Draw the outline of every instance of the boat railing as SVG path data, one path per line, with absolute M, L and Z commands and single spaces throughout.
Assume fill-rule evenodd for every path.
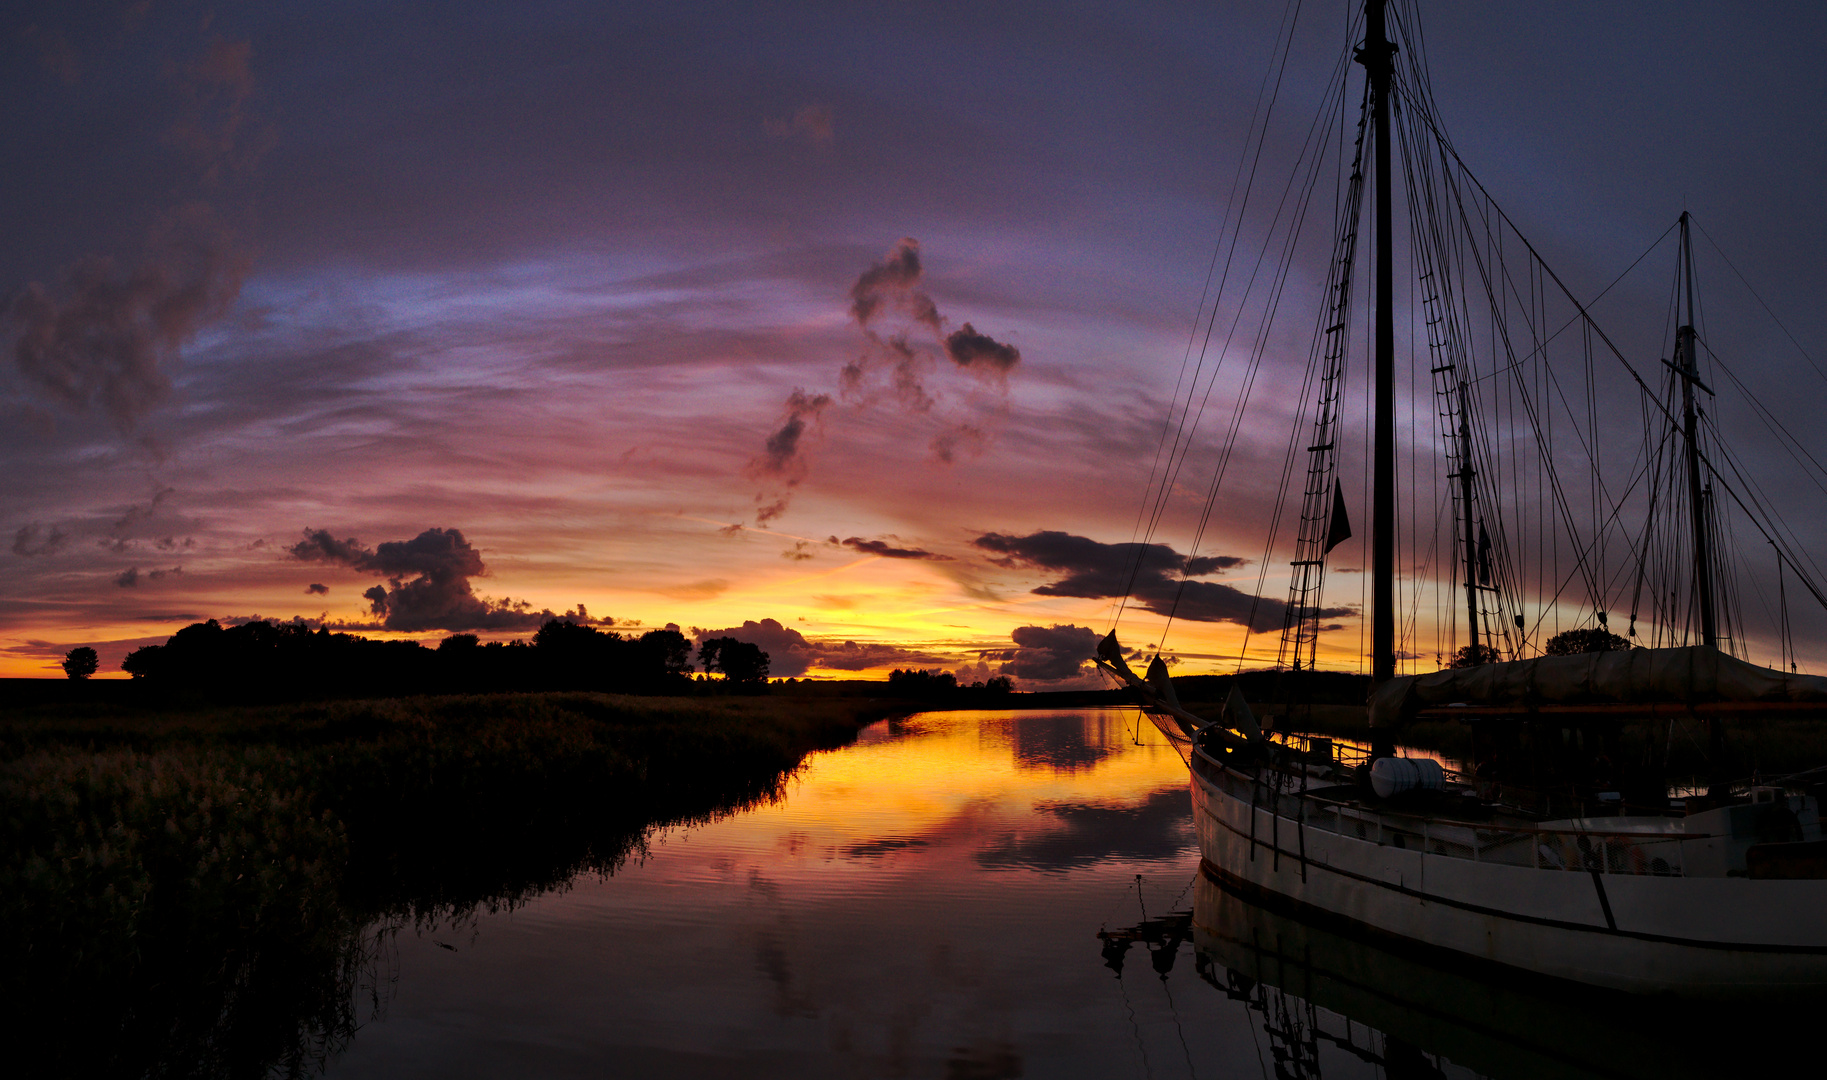
M 1304 827 L 1430 855 L 1535 869 L 1654 876 L 1684 876 L 1683 841 L 1707 839 L 1709 834 L 1597 828 L 1570 829 L 1563 827 L 1439 819 L 1377 809 L 1339 799 L 1338 789 L 1308 788 L 1297 774 L 1267 768 L 1255 779 L 1223 767 L 1202 753 L 1200 758 L 1216 767 L 1199 770 L 1207 779 L 1217 781 L 1231 797 Z
M 1321 799 L 1303 798 L 1300 817 L 1305 826 L 1399 848 L 1418 850 L 1424 854 L 1536 869 L 1660 876 L 1683 876 L 1682 841 L 1701 838 L 1684 834 L 1561 829 L 1527 826 L 1453 822 L 1384 814 Z

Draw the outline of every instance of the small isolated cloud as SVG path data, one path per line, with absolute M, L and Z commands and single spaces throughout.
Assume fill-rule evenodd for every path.
M 839 542 L 834 535 L 828 542 L 867 554 L 894 559 L 942 561 L 952 561 L 952 557 L 917 548 L 899 547 L 882 540 L 867 540 L 856 537 L 847 538 Z
M 1015 346 L 1001 343 L 976 331 L 970 322 L 966 322 L 962 328 L 945 337 L 944 345 L 947 356 L 958 366 L 976 373 L 985 373 L 996 378 L 1004 378 L 1020 362 L 1020 352 Z
M 306 595 L 327 595 L 330 590 L 327 585 L 319 583 L 311 583 L 306 586 L 305 591 Z
M 456 631 L 529 629 L 559 615 L 547 609 L 534 610 L 525 601 L 495 600 L 476 596 L 470 579 L 486 573 L 482 557 L 457 529 L 431 528 L 410 540 L 385 542 L 370 550 L 354 538 L 337 539 L 329 530 L 306 529 L 302 540 L 288 549 L 291 556 L 301 561 L 328 563 L 387 578 L 387 586 L 375 585 L 362 594 L 370 603 L 370 613 L 381 618 L 384 629 L 400 631 Z
M 782 422 L 766 439 L 763 451 L 749 462 L 745 470 L 748 476 L 768 486 L 755 497 L 758 504 L 757 522 L 764 524 L 784 513 L 790 500 L 791 490 L 803 480 L 808 470 L 807 436 L 831 401 L 828 394 L 809 394 L 802 388 L 796 388 L 786 401 Z
M 780 552 L 783 558 L 794 561 L 803 561 L 812 559 L 814 555 L 811 544 L 806 541 L 796 541 L 793 546 Z
M 114 583 L 119 587 L 126 588 L 138 586 L 140 578 L 140 573 L 137 567 L 133 567 L 122 572 L 114 578 Z
M 182 575 L 182 566 L 175 566 L 167 569 L 163 568 L 150 570 L 146 575 L 147 580 L 160 580 L 169 575 Z
M 808 104 L 800 107 L 789 117 L 784 119 L 769 118 L 763 123 L 768 133 L 777 138 L 801 141 L 817 147 L 829 146 L 834 140 L 835 130 L 832 110 L 827 106 L 820 104 Z
M 1038 595 L 1102 599 L 1131 597 L 1148 611 L 1193 621 L 1239 623 L 1259 633 L 1281 630 L 1286 614 L 1285 600 L 1254 597 L 1227 584 L 1192 579 L 1243 566 L 1249 561 L 1232 555 L 1184 557 L 1165 544 L 1108 544 L 1058 531 L 1044 531 L 1022 536 L 989 533 L 975 539 L 974 546 L 998 556 L 991 561 L 1008 568 L 1032 567 L 1061 575 L 1059 579 L 1031 590 Z M 1318 618 L 1333 619 L 1357 614 L 1352 607 L 1332 607 L 1319 610 Z
M 1094 629 L 1070 624 L 1055 624 L 1050 626 L 1029 625 L 1015 628 L 1011 636 L 1017 647 L 1003 654 L 1000 672 L 1026 681 L 1041 682 L 1057 682 L 1074 678 L 1082 673 L 1084 664 L 1094 655 L 1100 637 Z
M 156 490 L 147 504 L 130 506 L 110 527 L 109 534 L 112 539 L 102 543 L 118 553 L 127 550 L 129 543 L 139 526 L 156 515 L 164 502 L 176 493 L 174 488 L 166 487 Z
M 55 526 L 46 527 L 37 523 L 29 523 L 20 527 L 15 534 L 12 550 L 15 555 L 26 557 L 46 556 L 55 554 L 64 547 L 68 539 L 67 535 Z
M 804 471 L 803 441 L 808 429 L 831 402 L 826 394 L 808 394 L 802 389 L 796 389 L 788 398 L 782 423 L 766 440 L 763 453 L 751 466 L 761 475 L 782 480 L 788 484 L 797 483 Z
M 929 444 L 929 450 L 935 460 L 948 464 L 954 463 L 959 456 L 974 456 L 981 453 L 987 441 L 984 431 L 976 425 L 967 423 L 957 423 L 948 426 L 932 438 Z
M 728 591 L 730 587 L 729 580 L 719 579 L 707 579 L 679 585 L 657 587 L 652 590 L 658 594 L 682 600 L 699 600 L 712 599 Z
M 860 327 L 867 330 L 878 315 L 888 308 L 900 308 L 915 321 L 938 331 L 942 324 L 935 303 L 919 286 L 923 271 L 919 242 L 908 236 L 898 241 L 883 260 L 872 265 L 861 274 L 851 287 L 851 313 Z

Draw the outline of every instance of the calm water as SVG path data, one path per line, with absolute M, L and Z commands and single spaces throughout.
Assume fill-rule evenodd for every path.
M 887 1077 L 1357 1077 L 1673 1075 L 1686 1071 L 1660 1034 L 1624 1035 L 1581 1010 L 1443 976 L 1287 922 L 1228 896 L 1199 873 L 1184 765 L 1174 749 L 1130 709 L 1056 713 L 942 712 L 872 726 L 854 746 L 814 757 L 778 803 L 655 836 L 647 856 L 615 874 L 457 925 L 401 930 L 383 957 L 361 1031 L 329 1068 L 330 1077 L 474 1076 Z

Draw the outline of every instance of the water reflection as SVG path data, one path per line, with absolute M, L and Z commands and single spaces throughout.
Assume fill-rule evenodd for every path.
M 1194 884 L 1194 907 L 1098 932 L 1104 966 L 1121 977 L 1138 945 L 1164 985 L 1186 945 L 1200 980 L 1243 1010 L 1264 1041 L 1261 1075 L 1279 1080 L 1318 1080 L 1371 1067 L 1392 1080 L 1465 1076 L 1512 1078 L 1707 1077 L 1736 1074 L 1751 1061 L 1803 1060 L 1821 1001 L 1691 1003 L 1614 993 L 1416 959 L 1350 934 L 1336 932 L 1250 902 L 1202 871 Z M 1195 1001 L 1175 1011 L 1176 1034 L 1184 1047 L 1184 1026 L 1203 1012 Z M 1197 1062 L 1187 1059 L 1188 1073 L 1198 1075 Z
M 1041 803 L 1033 808 L 1049 827 L 1044 832 L 1007 834 L 982 847 L 973 857 L 984 867 L 1021 867 L 1056 871 L 1089 866 L 1104 859 L 1165 859 L 1183 852 L 1194 841 L 1185 783 L 1177 783 L 1146 794 L 1138 803 L 1116 806 L 1077 802 Z
M 1130 731 L 1131 714 L 1123 711 L 1101 710 L 1088 715 L 1083 711 L 1022 714 L 1006 726 L 1015 759 L 1020 767 L 1040 771 L 1074 773 L 1090 769 L 1117 751 Z
M 1111 987 L 1076 960 L 1086 934 L 1119 905 L 1134 905 L 1138 872 L 1145 892 L 1186 890 L 1196 861 L 1183 762 L 1160 737 L 1139 745 L 1131 709 L 1067 714 L 942 713 L 876 726 L 849 748 L 815 757 L 778 803 L 652 838 L 647 855 L 606 880 L 584 879 L 504 915 L 481 919 L 473 941 L 455 954 L 429 946 L 422 934 L 401 936 L 399 974 L 383 1022 L 369 1024 L 330 1071 L 333 1076 L 473 1075 L 534 1071 L 543 1075 L 808 1076 L 1126 1076 L 1136 1069 L 1131 1025 Z M 1228 1059 L 1227 1042 L 1247 1032 L 1231 1025 L 1193 1041 Z
M 250 1053 L 230 1067 L 166 1057 L 163 1072 L 259 1075 L 268 1068 L 341 1077 L 494 1076 L 1242 1077 L 1687 1076 L 1728 1073 L 1748 1039 L 1767 1055 L 1807 1026 L 1775 1011 L 1758 1014 L 1508 987 L 1428 966 L 1241 901 L 1200 873 L 1182 759 L 1132 711 L 932 713 L 872 726 L 850 747 L 814 756 L 781 795 L 660 832 L 618 832 L 612 819 L 446 839 L 419 832 L 397 851 L 380 910 L 419 911 L 419 922 L 357 919 L 350 908 L 324 903 L 323 936 L 290 967 L 244 956 L 264 996 L 242 1001 Z M 167 1011 L 208 1018 L 223 1000 L 206 996 Z M 113 1075 L 153 1073 L 142 1056 Z M 162 1017 L 146 997 L 138 1016 Z M 293 997 L 274 988 L 295 977 Z M 80 1021 L 56 1029 L 75 1039 Z

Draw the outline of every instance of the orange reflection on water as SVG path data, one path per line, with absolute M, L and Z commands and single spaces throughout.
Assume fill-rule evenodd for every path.
M 984 841 L 997 837 L 1011 851 L 1061 828 L 1061 814 L 1129 809 L 1153 796 L 1185 790 L 1188 775 L 1183 759 L 1136 709 L 1117 708 L 1056 712 L 959 711 L 921 714 L 872 726 L 851 747 L 814 756 L 788 786 L 784 799 L 694 831 L 692 842 L 768 854 L 770 874 L 829 874 L 845 863 L 879 872 L 883 858 L 918 849 L 922 873 L 931 873 L 960 858 L 981 867 Z
M 968 1076 L 1108 1076 L 1134 1073 L 1134 1012 L 1099 949 L 1098 928 L 1189 903 L 1197 863 L 1185 764 L 1160 733 L 1133 708 L 1062 712 L 934 712 L 873 725 L 854 745 L 812 757 L 778 801 L 656 836 L 645 853 L 606 879 L 588 879 L 462 927 L 462 937 L 402 939 L 386 1022 L 369 1025 L 329 1075 L 348 1078 L 473 1072 L 476 1060 L 540 1062 L 542 1074 Z M 1248 1030 L 1232 1025 L 1192 1039 L 1205 1052 L 1233 1058 L 1224 1045 L 1248 1043 Z

